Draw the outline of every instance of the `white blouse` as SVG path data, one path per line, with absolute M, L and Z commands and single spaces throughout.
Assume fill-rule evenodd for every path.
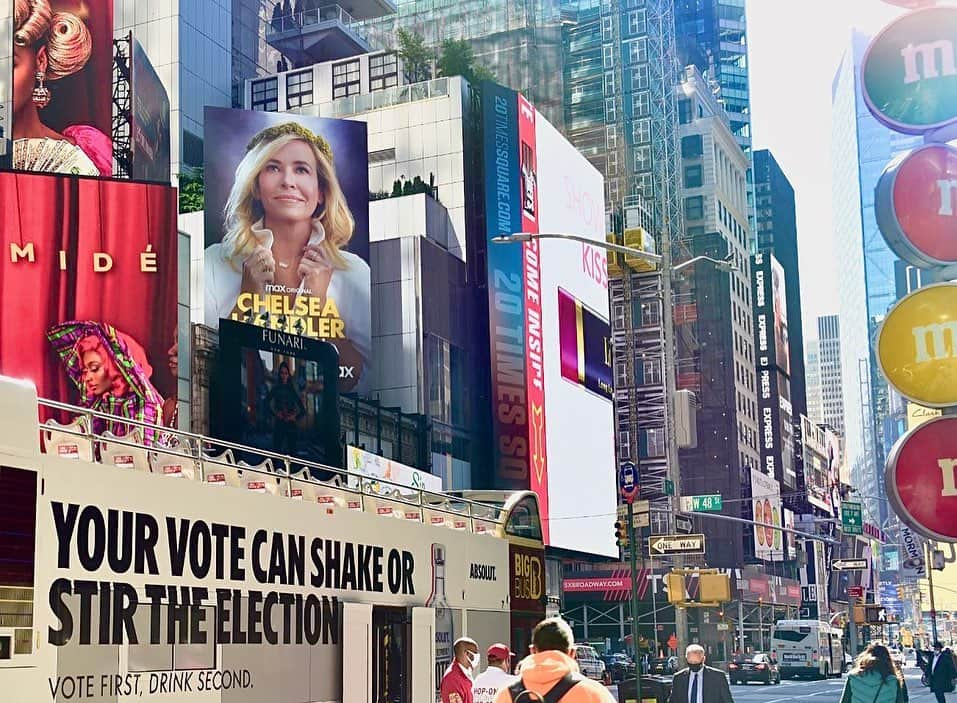
M 346 339 L 353 344 L 363 361 L 363 369 L 360 381 L 355 390 L 361 393 L 368 387 L 371 379 L 371 271 L 369 265 L 357 255 L 346 251 L 340 251 L 348 267 L 344 269 L 334 269 L 327 290 L 327 298 L 334 300 L 344 325 Z M 222 243 L 216 243 L 205 249 L 205 323 L 217 330 L 221 318 L 229 319 L 241 290 L 243 261 L 232 262 L 227 258 Z M 252 231 L 259 244 L 268 249 L 272 249 L 274 238 L 272 231 L 263 227 L 261 220 L 253 226 Z M 318 220 L 308 243 L 314 245 L 324 241 L 325 232 Z

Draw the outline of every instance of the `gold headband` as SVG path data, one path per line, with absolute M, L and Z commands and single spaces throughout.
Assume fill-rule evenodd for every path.
M 286 135 L 293 135 L 313 145 L 331 162 L 333 161 L 333 154 L 329 143 L 322 137 L 316 134 L 296 122 L 288 122 L 264 129 L 255 135 L 246 147 L 247 153 L 263 142 L 272 141 Z

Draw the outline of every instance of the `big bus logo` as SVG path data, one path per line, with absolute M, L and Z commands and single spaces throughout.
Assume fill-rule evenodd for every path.
M 540 600 L 544 594 L 544 571 L 542 559 L 540 555 L 524 551 L 514 550 L 512 556 L 512 591 L 511 596 L 513 600 Z

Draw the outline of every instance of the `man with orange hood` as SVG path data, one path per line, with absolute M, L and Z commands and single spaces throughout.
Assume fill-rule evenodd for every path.
M 549 618 L 539 623 L 533 631 L 531 648 L 532 654 L 524 659 L 519 666 L 521 678 L 518 682 L 499 691 L 494 703 L 526 703 L 530 701 L 543 700 L 550 703 L 616 703 L 608 689 L 600 683 L 583 677 L 574 658 L 574 635 L 569 625 L 562 618 Z

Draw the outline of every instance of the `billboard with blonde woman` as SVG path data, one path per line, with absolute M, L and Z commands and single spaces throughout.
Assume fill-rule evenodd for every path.
M 336 346 L 339 356 L 341 392 L 368 393 L 371 383 L 371 280 L 369 264 L 367 132 L 366 123 L 283 114 L 206 107 L 205 123 L 216 126 L 205 131 L 205 321 L 216 329 L 223 318 L 256 325 L 283 333 L 329 341 Z

